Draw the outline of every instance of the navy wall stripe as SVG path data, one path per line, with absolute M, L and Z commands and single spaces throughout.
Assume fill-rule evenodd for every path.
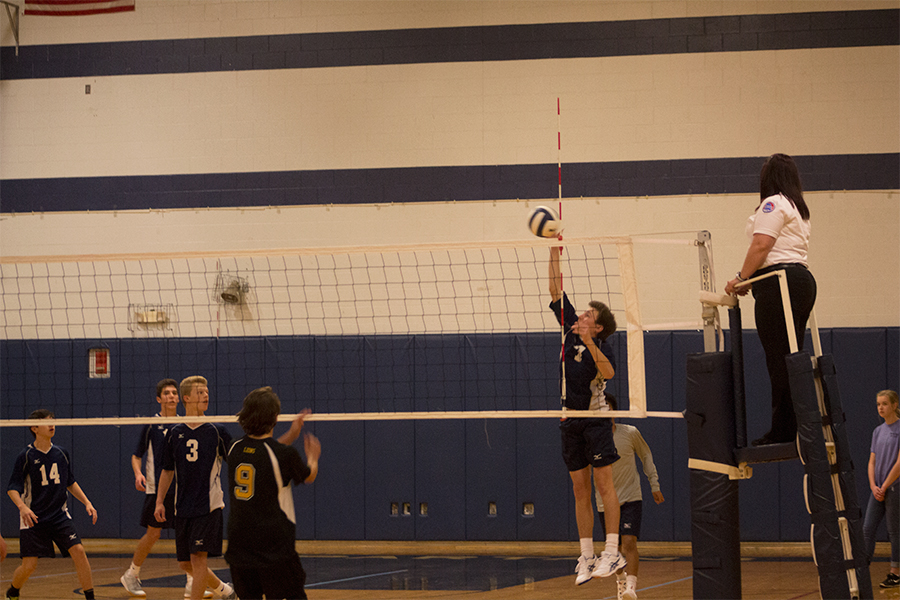
M 298 68 L 325 68 L 372 65 L 547 59 L 692 53 L 899 45 L 900 41 L 900 9 L 790 13 L 593 22 L 438 28 L 276 35 L 21 46 L 17 55 L 12 46 L 0 48 L 0 80 L 23 79 Z
M 548 198 L 557 196 L 557 164 L 525 165 L 464 166 L 170 175 L 29 179 L 11 179 L 0 181 L 0 213 L 223 207 L 386 203 Z M 765 157 L 678 159 L 674 160 L 577 163 L 563 165 L 563 185 L 565 197 L 615 197 L 758 192 L 758 176 Z M 804 189 L 810 191 L 900 189 L 900 153 L 881 154 L 795 156 L 803 178 Z

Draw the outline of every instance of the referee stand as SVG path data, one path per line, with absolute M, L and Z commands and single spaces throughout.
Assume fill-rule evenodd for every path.
M 713 293 L 711 250 L 707 233 L 702 231 L 699 237 L 704 335 L 704 352 L 687 356 L 686 418 L 688 433 L 692 529 L 693 595 L 695 599 L 742 598 L 738 483 L 753 476 L 751 465 L 800 458 L 805 470 L 803 485 L 807 509 L 811 517 L 811 543 L 822 598 L 872 599 L 873 595 L 862 531 L 862 516 L 857 497 L 849 444 L 832 355 L 823 355 L 814 311 L 809 317 L 815 356 L 799 350 L 793 326 L 787 326 L 791 352 L 786 358 L 798 427 L 797 442 L 753 447 L 747 444 L 741 317 L 737 298 Z M 786 324 L 793 324 L 785 271 L 773 271 L 746 283 L 772 276 L 779 278 Z M 731 348 L 726 352 L 718 315 L 718 306 L 728 306 Z

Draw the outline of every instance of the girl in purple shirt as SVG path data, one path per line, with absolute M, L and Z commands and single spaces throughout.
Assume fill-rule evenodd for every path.
M 876 532 L 882 520 L 886 520 L 891 549 L 891 567 L 886 579 L 879 585 L 883 588 L 900 587 L 900 482 L 900 411 L 898 407 L 898 393 L 891 390 L 885 390 L 877 393 L 877 410 L 884 423 L 878 426 L 873 432 L 868 470 L 868 480 L 872 494 L 869 500 L 864 523 L 864 534 L 867 550 L 870 560 L 874 553 Z

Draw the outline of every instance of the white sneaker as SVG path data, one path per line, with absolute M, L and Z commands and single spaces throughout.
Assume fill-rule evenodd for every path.
M 606 577 L 611 575 L 625 566 L 626 562 L 625 558 L 620 552 L 616 551 L 615 553 L 603 551 L 600 556 L 599 560 L 595 560 L 592 575 L 594 577 Z
M 225 589 L 220 598 L 224 600 L 239 600 L 231 584 L 222 582 Z
M 131 596 L 139 598 L 146 598 L 146 594 L 142 589 L 140 580 L 133 574 L 130 568 L 129 568 L 120 579 L 120 581 L 125 589 Z
M 580 556 L 576 564 L 576 585 L 581 585 L 591 580 L 594 567 L 597 561 L 596 556 L 587 559 L 583 556 Z
M 624 594 L 626 587 L 626 581 L 623 579 L 617 581 L 617 600 L 624 600 Z
M 191 596 L 191 592 L 192 582 L 189 580 L 185 587 L 184 598 L 189 600 Z M 214 595 L 212 591 L 207 588 L 204 592 L 203 599 L 212 599 Z
M 622 596 L 624 600 L 637 600 L 637 597 L 635 585 L 633 582 L 627 582 Z

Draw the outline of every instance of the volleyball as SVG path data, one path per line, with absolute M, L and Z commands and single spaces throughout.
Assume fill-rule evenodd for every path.
M 556 237 L 561 230 L 561 222 L 558 217 L 556 211 L 545 206 L 537 206 L 530 214 L 528 220 L 528 227 L 534 235 L 541 237 L 549 238 Z

